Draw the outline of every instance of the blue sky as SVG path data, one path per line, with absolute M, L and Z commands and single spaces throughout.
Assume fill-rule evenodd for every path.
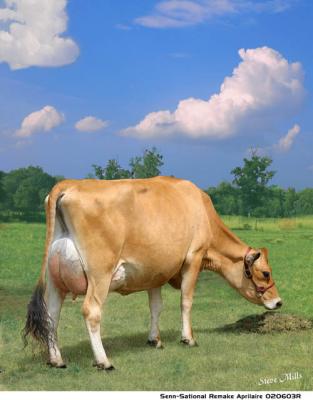
M 117 158 L 125 168 L 130 157 L 140 154 L 145 148 L 156 146 L 165 157 L 162 173 L 190 179 L 202 187 L 216 185 L 222 180 L 231 180 L 230 170 L 241 163 L 251 147 L 258 147 L 260 152 L 274 158 L 273 167 L 277 172 L 274 182 L 284 187 L 292 186 L 300 189 L 313 184 L 313 139 L 312 120 L 313 60 L 312 31 L 313 3 L 308 0 L 168 0 L 162 1 L 134 0 L 130 1 L 96 0 L 89 2 L 81 0 L 55 0 L 52 6 L 50 0 L 15 0 L 8 3 L 0 1 L 0 169 L 5 171 L 30 165 L 40 165 L 50 174 L 82 179 L 90 172 L 92 163 L 104 165 L 109 158 Z

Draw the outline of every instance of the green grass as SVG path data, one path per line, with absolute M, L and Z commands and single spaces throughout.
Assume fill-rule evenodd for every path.
M 163 290 L 164 303 L 165 307 L 161 317 L 161 333 L 165 350 L 153 349 L 145 345 L 148 333 L 149 315 L 146 293 L 138 293 L 123 297 L 116 294 L 111 295 L 105 307 L 102 325 L 102 335 L 106 350 L 117 370 L 110 374 L 92 369 L 92 353 L 83 320 L 80 311 L 82 299 L 72 302 L 69 298 L 63 307 L 59 331 L 61 349 L 68 366 L 65 370 L 50 369 L 46 364 L 46 353 L 36 347 L 23 350 L 20 335 L 24 322 L 27 304 L 38 276 L 44 244 L 45 226 L 41 224 L 29 224 L 15 223 L 0 225 L 0 367 L 5 371 L 0 374 L 0 389 L 5 390 L 313 390 L 313 331 L 264 334 L 235 332 L 227 330 L 225 326 L 251 314 L 262 314 L 264 309 L 249 303 L 238 295 L 216 274 L 207 272 L 201 275 L 197 286 L 193 310 L 193 328 L 199 347 L 187 348 L 180 344 L 180 327 L 179 292 L 166 285 Z M 258 221 L 258 230 L 244 230 L 243 225 L 248 222 L 235 218 L 225 218 L 226 223 L 236 229 L 236 233 L 251 246 L 268 247 L 276 282 L 284 302 L 283 313 L 295 314 L 307 318 L 313 318 L 312 288 L 313 284 L 313 218 L 306 218 L 284 225 L 283 221 L 266 220 Z M 298 372 L 303 378 L 269 385 L 258 385 L 261 378 L 274 378 L 290 372 Z
M 237 230 L 249 230 L 270 231 L 277 232 L 297 230 L 309 230 L 312 234 L 313 228 L 313 216 L 306 216 L 291 218 L 261 218 L 238 216 L 224 216 L 223 219 L 226 224 L 232 229 Z

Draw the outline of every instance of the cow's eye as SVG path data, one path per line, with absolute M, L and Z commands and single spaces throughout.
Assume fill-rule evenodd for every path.
M 270 276 L 270 272 L 265 271 L 261 272 L 263 273 L 264 278 L 268 279 Z

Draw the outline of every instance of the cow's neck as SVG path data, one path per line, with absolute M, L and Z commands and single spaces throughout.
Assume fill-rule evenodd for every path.
M 216 214 L 214 223 L 211 224 L 213 238 L 211 240 L 206 259 L 204 263 L 204 269 L 208 269 L 217 272 L 221 275 L 228 281 L 230 285 L 238 289 L 241 288 L 243 272 L 243 259 L 248 248 L 249 247 L 227 228 Z

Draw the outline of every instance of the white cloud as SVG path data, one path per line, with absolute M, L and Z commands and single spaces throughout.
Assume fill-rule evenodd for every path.
M 238 51 L 242 61 L 234 70 L 231 76 L 225 78 L 220 88 L 220 92 L 211 96 L 208 100 L 204 100 L 191 97 L 180 101 L 175 111 L 164 110 L 150 113 L 140 122 L 135 126 L 125 129 L 122 133 L 126 135 L 131 135 L 143 138 L 159 136 L 165 136 L 178 133 L 194 138 L 202 137 L 225 138 L 235 135 L 250 128 L 255 131 L 257 123 L 260 127 L 264 126 L 269 119 L 278 121 L 285 113 L 291 114 L 300 103 L 304 95 L 303 80 L 303 71 L 300 63 L 289 63 L 279 52 L 267 47 Z
M 274 147 L 278 150 L 283 152 L 287 152 L 291 147 L 292 146 L 296 136 L 299 134 L 301 129 L 299 125 L 297 124 L 295 124 L 292 128 L 288 130 L 287 134 L 280 139 L 277 145 L 274 145 Z
M 177 28 L 199 24 L 216 17 L 227 15 L 232 15 L 242 13 L 257 13 L 266 12 L 275 13 L 282 12 L 289 8 L 294 0 L 269 0 L 260 2 L 249 0 L 164 0 L 157 3 L 152 13 L 135 19 L 136 24 L 151 28 Z
M 20 137 L 28 137 L 36 133 L 49 131 L 64 122 L 65 119 L 63 114 L 57 111 L 54 107 L 48 105 L 43 108 L 30 114 L 22 120 L 21 128 L 16 131 L 16 135 Z
M 75 42 L 70 38 L 60 36 L 67 30 L 67 15 L 65 11 L 67 0 L 5 0 L 5 8 L 0 8 L 0 23 L 4 21 L 7 26 L 7 30 L 0 30 L 0 62 L 7 62 L 12 69 L 19 69 L 32 66 L 53 67 L 64 65 L 71 63 L 78 57 L 79 49 Z
M 104 120 L 99 119 L 93 116 L 87 116 L 80 120 L 75 124 L 75 128 L 80 131 L 85 132 L 94 132 L 103 129 L 108 126 L 109 122 Z

